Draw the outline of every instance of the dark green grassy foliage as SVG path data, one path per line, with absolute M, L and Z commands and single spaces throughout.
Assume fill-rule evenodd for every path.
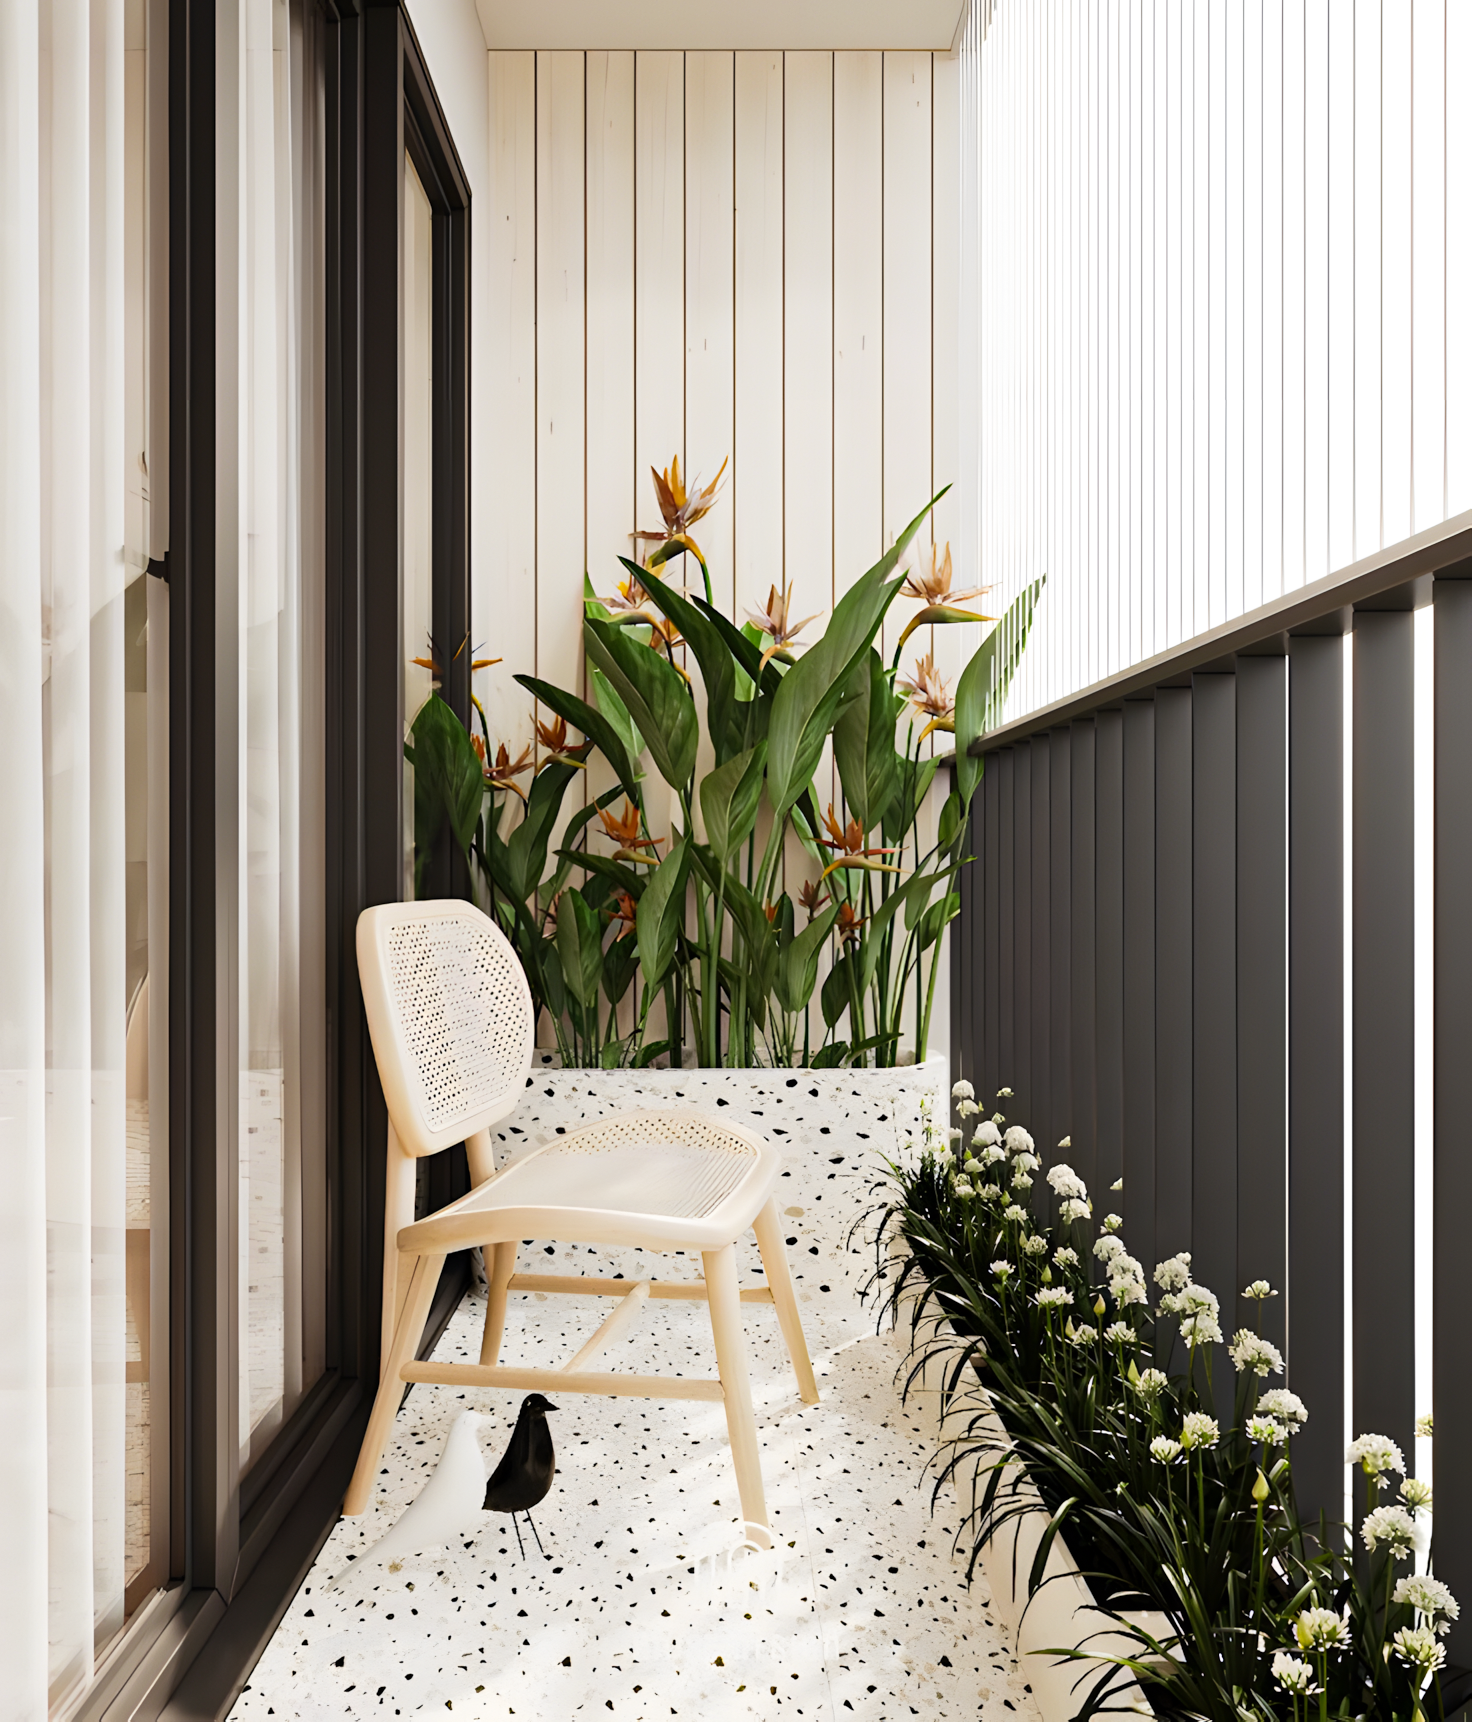
M 1293 1399 L 1278 1399 L 1272 1424 L 1258 1412 L 1275 1407 L 1274 1350 L 1254 1345 L 1248 1325 L 1228 1352 L 1215 1329 L 1211 1296 L 1188 1284 L 1189 1257 L 1162 1271 L 1170 1291 L 1151 1310 L 1140 1266 L 1112 1243 L 1114 1275 L 1094 1248 L 1119 1222 L 1062 1218 L 1059 1191 L 1083 1195 L 1067 1166 L 1028 1166 L 1032 1140 L 1010 1130 L 986 1164 L 986 1144 L 949 1149 L 928 1121 L 918 1150 L 895 1162 L 880 1225 L 881 1273 L 889 1310 L 909 1321 L 916 1349 L 905 1388 L 913 1386 L 928 1355 L 944 1356 L 947 1401 L 966 1412 L 977 1376 L 1007 1435 L 979 1408 L 935 1462 L 935 1492 L 980 1456 L 976 1502 L 959 1533 L 974 1566 L 984 1545 L 1020 1513 L 1047 1512 L 1047 1524 L 1026 1583 L 1035 1598 L 1055 1536 L 1063 1534 L 1102 1607 L 1133 1637 L 1137 1649 L 1080 1680 L 1078 1716 L 1121 1711 L 1131 1674 L 1160 1714 L 1235 1722 L 1267 1717 L 1441 1720 L 1442 1696 L 1436 1674 L 1413 1666 L 1396 1634 L 1444 1624 L 1444 1611 L 1422 1612 L 1393 1596 L 1415 1561 L 1380 1542 L 1372 1552 L 1336 1524 L 1305 1525 L 1295 1505 L 1291 1464 Z M 1389 1471 L 1366 1480 L 1366 1511 L 1395 1498 Z M 1022 1502 L 1007 1486 L 1020 1460 L 1044 1506 Z M 1166 1617 L 1168 1628 L 1153 1633 L 1127 1616 L 1144 1610 Z M 1181 1445 L 1166 1463 L 1151 1448 L 1157 1437 Z M 1314 1624 L 1345 1643 L 1321 1649 L 1312 1638 Z M 977 1108 L 963 1095 L 969 1138 Z M 1329 1609 L 1339 1622 L 1303 1615 L 1310 1609 Z M 1281 1662 L 1284 1652 L 1306 1664 L 1301 1673 Z M 902 1236 L 909 1253 L 882 1254 Z M 1060 1645 L 1057 1655 L 1083 1657 L 1089 1652 Z M 1030 1189 L 1011 1182 L 1036 1170 Z M 1069 1294 L 1053 1308 L 1044 1293 Z M 1294 1678 L 1314 1691 L 1294 1695 Z

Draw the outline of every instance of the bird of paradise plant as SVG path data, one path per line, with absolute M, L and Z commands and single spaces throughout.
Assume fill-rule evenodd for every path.
M 967 750 L 996 719 L 1025 642 L 1043 580 L 1030 583 L 949 688 L 929 653 L 902 679 L 899 650 L 919 626 L 991 620 L 962 606 L 984 588 L 956 591 L 949 547 L 900 566 L 934 502 L 843 595 L 810 645 L 799 636 L 818 616 L 794 617 L 796 580 L 784 580 L 740 626 L 713 604 L 708 567 L 690 531 L 715 502 L 725 465 L 710 486 L 686 488 L 677 461 L 653 477 L 664 528 L 633 535 L 656 546 L 642 564 L 621 558 L 624 578 L 608 598 L 587 585 L 583 621 L 588 697 L 527 673 L 514 677 L 547 714 L 537 724 L 540 762 L 493 744 L 481 708 L 474 743 L 459 732 L 470 766 L 437 756 L 461 746 L 436 695 L 415 720 L 413 746 L 428 768 L 415 774 L 442 795 L 439 829 L 448 821 L 484 900 L 515 944 L 566 1063 L 681 1062 L 688 1044 L 699 1064 L 897 1062 L 907 1024 L 919 1059 L 927 1048 L 944 928 L 960 906 L 954 878 L 965 862 L 967 818 L 982 766 Z M 611 770 L 615 785 L 564 821 L 563 797 L 596 752 Z M 936 731 L 956 735 L 954 778 L 935 819 L 922 815 L 941 762 L 924 750 Z M 875 642 L 899 597 L 920 601 L 886 667 Z M 814 778 L 830 742 L 844 801 L 822 816 Z M 701 564 L 704 597 L 674 584 L 665 564 L 686 552 Z M 651 773 L 668 786 L 669 829 L 652 829 Z M 816 876 L 788 884 L 794 861 L 805 851 Z M 824 1033 L 814 1047 L 809 1007 L 818 991 Z M 655 1041 L 646 1032 L 661 1000 L 667 1031 Z M 818 989 L 824 951 L 832 966 Z

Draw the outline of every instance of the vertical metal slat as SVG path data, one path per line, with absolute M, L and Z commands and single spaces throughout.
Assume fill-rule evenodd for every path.
M 1237 664 L 1237 1175 L 1238 1247 L 1234 1299 L 1254 1279 L 1267 1279 L 1279 1294 L 1259 1311 L 1247 1302 L 1235 1303 L 1232 1325 L 1254 1326 L 1260 1313 L 1262 1332 L 1281 1347 L 1284 1339 L 1287 1260 L 1286 1023 L 1286 783 L 1287 765 L 1286 658 L 1245 657 Z
M 1094 1194 L 1101 1216 L 1107 1206 L 1107 1187 L 1123 1175 L 1124 903 L 1124 760 L 1123 711 L 1117 709 L 1099 713 L 1096 730 L 1095 813 L 1096 843 L 1095 868 L 1096 1153 L 1095 1176 L 1099 1188 Z
M 1193 777 L 1192 938 L 1193 966 L 1192 1227 L 1193 1277 L 1220 1297 L 1224 1325 L 1230 1323 L 1235 1301 L 1237 1209 L 1236 810 L 1236 762 L 1235 677 L 1201 673 L 1193 678 Z
M 1129 1249 L 1150 1268 L 1155 1264 L 1156 903 L 1155 708 L 1151 701 L 1130 701 L 1124 710 L 1124 814 L 1123 837 L 1124 899 L 1123 948 L 1123 1192 L 1116 1197 L 1100 1191 L 1098 1214 L 1110 1209 L 1124 1215 Z
M 1343 641 L 1337 636 L 1292 638 L 1289 689 L 1289 1212 L 1287 1310 L 1288 1384 L 1310 1406 L 1310 1421 L 1294 1441 L 1293 1467 L 1299 1507 L 1311 1521 L 1322 1512 L 1337 1520 L 1343 1513 L 1344 1308 L 1343 1303 L 1344 952 L 1343 947 Z
M 1071 1006 L 1070 1011 L 1072 1163 L 1092 1190 L 1096 1183 L 1095 1061 L 1095 724 L 1090 718 L 1071 725 Z
M 1409 1452 L 1414 1417 L 1414 620 L 1411 610 L 1355 613 L 1353 695 L 1352 923 L 1353 935 L 1353 1420 L 1355 1431 L 1384 1434 Z
M 1192 691 L 1187 688 L 1165 688 L 1156 693 L 1156 1146 L 1155 1153 L 1156 1253 L 1161 1257 L 1192 1248 L 1193 1130 L 1192 1079 L 1193 1010 L 1192 907 Z

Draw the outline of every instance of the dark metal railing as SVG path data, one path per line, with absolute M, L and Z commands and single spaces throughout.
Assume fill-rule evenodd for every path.
M 1472 514 L 1461 517 L 989 736 L 953 947 L 953 1068 L 988 1095 L 1006 1083 L 1046 1158 L 1067 1158 L 1088 1181 L 1097 1213 L 1120 1211 L 1130 1251 L 1147 1264 L 1187 1248 L 1198 1280 L 1219 1293 L 1227 1332 L 1253 1318 L 1233 1296 L 1258 1277 L 1282 1289 L 1264 1320 L 1312 1414 L 1292 1453 L 1301 1506 L 1343 1515 L 1347 1427 L 1390 1435 L 1411 1460 L 1417 1404 L 1416 1321 L 1432 1324 L 1437 1572 L 1465 1602 L 1450 1657 L 1472 1666 L 1472 1330 L 1467 1227 L 1472 1208 Z M 1434 1012 L 1417 1023 L 1416 609 L 1434 608 L 1434 734 L 1420 736 L 1434 806 L 1419 808 L 1434 880 L 1419 960 L 1432 965 Z M 1418 1138 L 1431 1155 L 1432 1204 L 1416 1215 Z M 1416 1309 L 1417 1252 L 1431 1251 L 1432 1310 Z M 1417 1120 L 1417 1040 L 1434 1073 Z

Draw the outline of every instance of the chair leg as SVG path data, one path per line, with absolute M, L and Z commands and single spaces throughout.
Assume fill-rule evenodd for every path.
M 393 1426 L 402 1391 L 400 1372 L 415 1352 L 420 1341 L 443 1264 L 444 1256 L 422 1256 L 415 1260 L 406 1295 L 355 1469 L 344 1500 L 343 1516 L 356 1516 L 364 1512 L 371 1502 L 377 1469 Z
M 504 1330 L 509 1281 L 514 1272 L 517 1246 L 514 1240 L 494 1245 L 492 1260 L 488 1268 L 488 1303 L 480 1357 L 481 1364 L 489 1366 L 497 1363 Z
M 708 1304 L 743 1517 L 749 1524 L 766 1528 L 768 1523 L 760 1464 L 760 1453 L 750 1387 L 735 1258 L 734 1243 L 718 1250 L 702 1252 Z
M 808 1404 L 818 1404 L 819 1395 L 803 1331 L 775 1200 L 770 1198 L 754 1221 L 754 1227 L 768 1286 L 771 1290 L 780 1328 L 796 1375 L 801 1402 Z
M 402 1256 L 397 1243 L 399 1231 L 414 1222 L 417 1161 L 403 1152 L 391 1120 L 388 1129 L 385 1196 L 380 1371 L 381 1376 L 387 1368 L 389 1352 L 406 1294 L 412 1258 Z

